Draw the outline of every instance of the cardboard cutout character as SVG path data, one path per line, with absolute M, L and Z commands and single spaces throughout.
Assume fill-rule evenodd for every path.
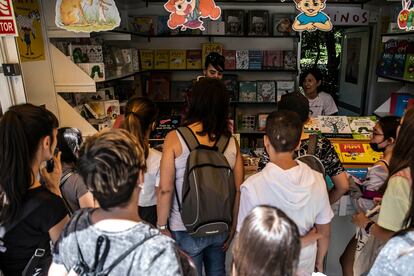
M 213 20 L 217 20 L 221 15 L 221 9 L 215 5 L 214 0 L 170 0 L 163 6 L 167 11 L 171 13 L 169 19 L 167 23 L 170 29 L 175 29 L 181 26 L 181 31 L 184 31 L 188 29 L 199 29 L 203 31 L 205 30 L 203 23 L 202 18 L 209 18 Z
M 296 31 L 314 31 L 318 29 L 322 31 L 330 31 L 332 28 L 332 24 L 330 18 L 327 14 L 321 11 L 326 7 L 325 0 L 294 0 L 297 9 L 302 12 L 296 17 L 292 27 Z

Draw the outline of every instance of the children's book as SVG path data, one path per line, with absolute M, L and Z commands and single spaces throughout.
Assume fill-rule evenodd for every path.
M 240 36 L 244 35 L 244 24 L 245 20 L 244 15 L 244 10 L 223 10 L 223 19 L 225 23 L 225 34 L 227 35 L 236 36 Z
M 318 118 L 320 122 L 321 128 L 321 132 L 325 137 L 332 138 L 352 138 L 352 132 L 349 126 L 349 124 L 346 116 L 318 116 Z
M 295 91 L 295 85 L 294 81 L 277 81 L 277 101 L 280 101 L 281 97 L 286 94 L 291 93 Z
M 269 50 L 264 52 L 264 59 L 263 68 L 266 69 L 278 69 L 283 68 L 284 61 L 283 60 L 283 51 L 277 50 Z
M 236 69 L 242 70 L 246 70 L 249 69 L 249 51 L 247 50 L 237 50 L 236 53 Z
M 170 69 L 179 70 L 185 70 L 186 68 L 186 50 L 170 50 L 170 63 L 169 65 Z
M 367 143 L 350 142 L 348 143 L 333 143 L 335 149 L 340 156 L 343 163 L 354 164 L 372 164 L 378 162 L 382 157 L 382 153 L 379 153 L 372 150 L 371 146 Z
M 386 53 L 384 52 L 381 56 L 381 57 L 378 64 L 377 70 L 377 74 L 381 76 L 387 76 L 391 74 L 391 69 L 394 55 L 390 53 Z
M 187 50 L 187 69 L 202 69 L 202 51 L 200 50 Z
M 345 171 L 355 179 L 357 180 L 357 183 L 360 183 L 364 181 L 368 172 L 368 169 L 366 168 L 346 168 Z
M 256 129 L 256 115 L 254 114 L 244 114 L 240 113 L 242 114 L 238 114 L 237 119 L 237 130 L 240 131 L 252 131 Z
M 272 20 L 273 36 L 290 36 L 294 34 L 294 30 L 292 28 L 293 21 L 294 17 L 293 15 L 285 14 L 273 14 L 272 16 Z
M 276 94 L 277 90 L 275 81 L 257 81 L 257 101 L 260 102 L 276 102 Z
M 142 71 L 155 69 L 154 68 L 154 51 L 152 50 L 140 50 L 141 65 L 141 69 Z
M 166 35 L 170 34 L 170 29 L 167 24 L 167 22 L 169 19 L 169 15 L 160 15 L 162 16 L 157 16 L 156 21 L 156 34 L 159 35 Z
M 286 70 L 293 70 L 297 69 L 297 57 L 295 52 L 293 51 L 284 51 L 284 59 L 283 68 Z
M 270 114 L 258 114 L 257 117 L 257 129 L 260 131 L 265 131 L 266 126 L 266 122 L 267 118 L 269 115 Z
M 103 57 L 102 45 L 88 45 L 86 49 L 87 52 L 86 53 L 88 57 L 90 63 L 99 63 L 104 62 Z
M 414 54 L 407 54 L 405 63 L 404 78 L 404 79 L 414 81 Z
M 132 27 L 133 31 L 137 34 L 144 35 L 154 35 L 154 23 L 156 19 L 155 17 L 151 16 L 135 16 L 131 23 L 132 23 Z
M 166 73 L 160 73 L 159 72 L 151 74 L 149 81 L 148 90 L 148 97 L 153 100 L 156 101 L 165 101 L 169 100 L 170 96 L 170 78 L 171 80 L 170 74 Z
M 254 70 L 261 70 L 262 66 L 262 51 L 258 50 L 249 50 L 249 69 Z
M 203 43 L 202 46 L 202 65 L 204 68 L 205 61 L 208 54 L 212 52 L 216 52 L 220 54 L 221 56 L 223 53 L 223 45 L 219 43 Z
M 319 119 L 316 117 L 311 117 L 304 126 L 304 132 L 307 133 L 320 133 L 321 131 L 321 127 Z
M 238 79 L 238 75 L 228 74 L 224 74 L 222 80 L 224 84 L 229 95 L 230 101 L 235 102 L 233 101 L 238 101 L 239 89 Z
M 139 60 L 139 54 L 138 49 L 134 48 L 131 48 L 131 55 L 132 61 L 133 71 L 138 72 L 139 70 L 140 61 Z
M 171 83 L 171 87 L 170 100 L 173 101 L 180 101 L 184 102 L 185 100 L 186 95 L 191 91 L 192 83 L 191 81 L 172 81 Z
M 403 54 L 397 53 L 395 54 L 394 54 L 391 66 L 391 69 L 390 76 L 397 77 L 403 77 L 405 68 L 405 64 L 406 54 Z
M 234 50 L 224 50 L 223 53 L 225 60 L 225 70 L 232 70 L 236 69 L 236 51 Z
M 154 65 L 154 69 L 158 70 L 162 70 L 169 69 L 170 63 L 170 50 L 166 50 L 158 49 L 159 50 L 155 50 Z
M 249 11 L 248 12 L 248 35 L 257 36 L 268 36 L 270 32 L 269 31 L 269 12 L 266 10 L 251 10 Z
M 243 82 L 239 82 L 239 101 L 242 102 L 256 102 L 257 100 L 257 83 L 254 81 L 241 81 Z
M 165 137 L 170 131 L 175 129 L 180 126 L 181 120 L 181 116 L 177 115 L 172 115 L 170 116 L 161 116 L 157 121 L 157 126 L 156 128 L 150 136 L 154 139 L 164 139 Z
M 367 116 L 363 117 L 348 117 L 348 120 L 350 128 L 352 132 L 353 139 L 360 140 L 367 140 L 371 139 L 371 136 L 373 132 L 373 129 L 377 121 L 375 116 Z

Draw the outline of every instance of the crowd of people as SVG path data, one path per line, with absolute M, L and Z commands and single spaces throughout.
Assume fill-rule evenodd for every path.
M 359 181 L 348 176 L 329 139 L 303 133 L 304 125 L 319 108 L 313 100 L 320 80 L 316 72 L 307 72 L 305 76 L 305 95 L 296 92 L 282 96 L 277 109 L 267 117 L 264 145 L 266 150 L 257 173 L 244 180 L 243 161 L 238 143 L 231 133 L 228 122 L 229 96 L 220 77 L 225 66 L 219 56 L 206 63 L 206 77 L 194 82 L 184 123 L 181 127 L 168 133 L 161 153 L 149 147 L 149 135 L 154 128 L 158 110 L 155 104 L 146 98 L 135 97 L 129 100 L 120 127 L 100 132 L 83 141 L 80 131 L 70 128 L 60 128 L 57 118 L 49 110 L 30 104 L 15 105 L 7 110 L 0 120 L 0 271 L 5 275 L 152 275 L 226 275 L 226 250 L 232 253 L 231 275 L 310 275 L 314 272 L 324 272 L 324 260 L 328 251 L 333 213 L 331 205 L 349 191 L 357 212 L 351 220 L 359 228 L 339 259 L 344 275 L 409 275 L 413 273 L 414 249 L 414 195 L 412 181 L 414 174 L 414 109 L 407 110 L 402 119 L 391 116 L 379 119 L 371 138 L 371 149 L 385 153 L 383 159 L 370 168 L 366 178 Z M 332 179 L 334 186 L 328 190 L 324 175 Z

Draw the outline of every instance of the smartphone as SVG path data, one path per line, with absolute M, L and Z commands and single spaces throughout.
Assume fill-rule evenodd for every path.
M 48 173 L 49 173 L 53 172 L 54 168 L 54 160 L 52 157 L 50 160 L 46 161 L 46 169 Z M 60 150 L 56 147 L 54 151 L 54 154 L 52 154 L 56 157 L 59 151 Z

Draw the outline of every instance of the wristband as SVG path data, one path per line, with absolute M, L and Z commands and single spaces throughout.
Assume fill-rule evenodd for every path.
M 167 225 L 157 225 L 159 224 L 156 225 L 158 230 L 167 230 Z
M 375 223 L 374 221 L 369 221 L 366 226 L 365 228 L 365 232 L 368 234 L 370 234 L 370 231 L 372 227 Z

